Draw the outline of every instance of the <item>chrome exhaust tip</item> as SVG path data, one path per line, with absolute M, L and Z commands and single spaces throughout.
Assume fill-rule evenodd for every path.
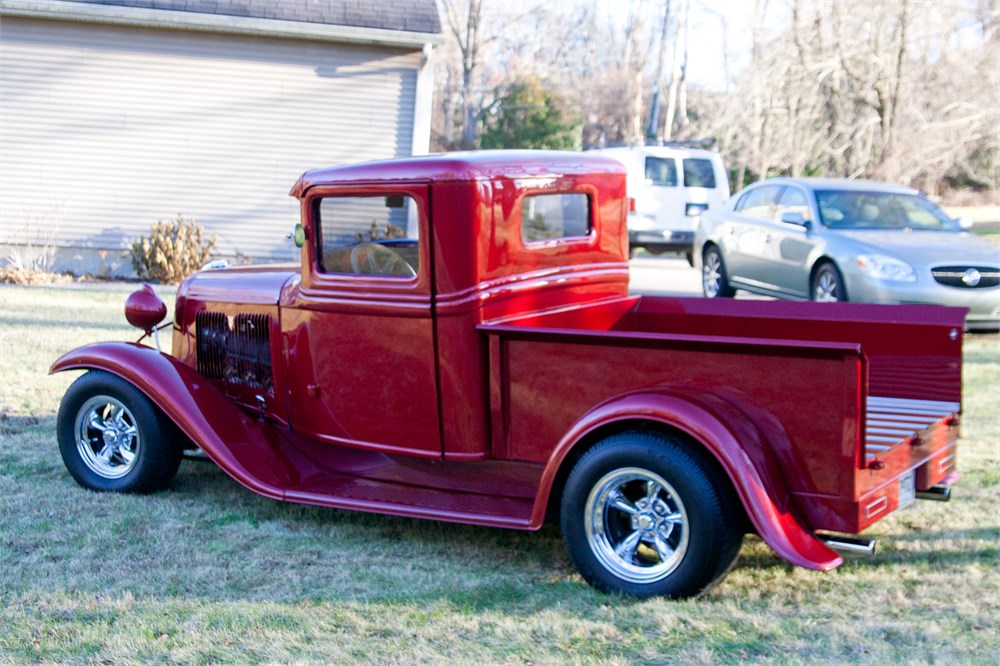
M 922 491 L 916 491 L 916 498 L 920 499 L 946 502 L 950 500 L 951 492 L 951 486 L 941 485 L 937 485 Z
M 857 557 L 868 556 L 874 556 L 876 549 L 877 542 L 875 540 L 855 538 L 836 535 L 817 535 L 817 537 L 832 549 L 844 555 Z

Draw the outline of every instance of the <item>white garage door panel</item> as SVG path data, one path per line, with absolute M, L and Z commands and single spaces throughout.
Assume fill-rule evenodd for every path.
M 0 46 L 2 95 L 0 186 L 2 222 L 0 242 L 17 243 L 27 223 L 40 220 L 56 221 L 60 245 L 120 249 L 147 232 L 151 223 L 184 212 L 218 234 L 220 251 L 266 260 L 287 259 L 293 254 L 284 236 L 298 218 L 298 208 L 286 192 L 306 168 L 409 154 L 412 146 L 414 96 L 420 53 L 323 43 L 5 18 Z

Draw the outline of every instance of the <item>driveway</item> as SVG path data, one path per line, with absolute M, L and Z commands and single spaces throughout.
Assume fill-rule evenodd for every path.
M 688 264 L 684 258 L 678 257 L 639 258 L 630 260 L 630 289 L 632 293 L 645 295 L 692 296 L 702 297 L 700 274 Z

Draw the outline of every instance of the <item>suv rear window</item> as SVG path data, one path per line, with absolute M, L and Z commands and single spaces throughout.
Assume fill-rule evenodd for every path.
M 713 165 L 710 160 L 697 158 L 687 158 L 683 160 L 684 185 L 687 187 L 693 187 L 716 188 L 716 183 Z
M 678 185 L 676 161 L 672 158 L 645 157 L 645 178 L 650 181 L 653 186 L 665 186 L 674 187 Z
M 589 199 L 586 194 L 577 193 L 530 195 L 523 198 L 521 207 L 522 219 L 522 240 L 527 243 L 574 237 L 587 237 L 591 230 Z

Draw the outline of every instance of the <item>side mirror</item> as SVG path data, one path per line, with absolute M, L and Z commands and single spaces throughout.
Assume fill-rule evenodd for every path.
M 781 221 L 785 223 L 792 224 L 799 226 L 805 227 L 807 230 L 812 228 L 812 225 L 810 221 L 805 219 L 801 212 L 795 211 L 787 211 L 781 214 Z
M 292 236 L 295 244 L 298 248 L 302 248 L 304 246 L 306 239 L 306 234 L 305 229 L 301 223 L 296 223 Z
M 955 219 L 958 225 L 964 230 L 970 230 L 973 225 L 973 220 L 967 217 L 961 217 Z

